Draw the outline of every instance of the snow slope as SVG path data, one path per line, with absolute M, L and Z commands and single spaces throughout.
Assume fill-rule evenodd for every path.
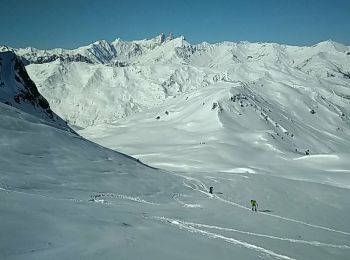
M 99 144 L 131 155 L 156 168 L 145 165 L 135 159 L 102 147 L 72 133 L 46 123 L 35 113 L 20 110 L 0 103 L 0 164 L 0 208 L 1 214 L 0 233 L 12 236 L 0 236 L 0 259 L 239 259 L 347 259 L 350 251 L 350 234 L 349 209 L 346 202 L 350 193 L 349 116 L 349 47 L 328 41 L 311 47 L 298 47 L 259 43 L 230 43 L 190 45 L 183 38 L 167 39 L 160 37 L 152 40 L 137 41 L 126 44 L 144 46 L 141 53 L 113 62 L 56 60 L 39 64 L 31 64 L 26 67 L 41 91 L 55 111 L 73 124 L 84 128 L 79 133 Z M 249 199 L 257 199 L 259 212 L 251 212 Z M 214 194 L 207 194 L 210 186 L 214 186 Z
M 153 108 L 142 111 L 112 123 L 106 123 L 90 126 L 78 132 L 84 136 L 104 146 L 127 153 L 153 166 L 170 170 L 190 180 L 189 186 L 202 193 L 212 185 L 219 193 L 213 197 L 219 202 L 248 211 L 247 198 L 257 198 L 267 216 L 280 220 L 283 227 L 276 227 L 262 219 L 254 220 L 253 231 L 242 230 L 240 221 L 248 216 L 235 211 L 221 218 L 227 208 L 217 210 L 210 225 L 194 221 L 190 223 L 174 218 L 159 219 L 187 231 L 238 244 L 235 236 L 226 236 L 232 232 L 265 238 L 272 237 L 285 241 L 292 241 L 288 235 L 286 240 L 284 235 L 299 228 L 295 224 L 330 231 L 336 222 L 341 225 L 335 230 L 348 232 L 347 212 L 337 211 L 345 206 L 344 201 L 334 198 L 343 192 L 345 201 L 349 194 L 350 182 L 349 103 L 350 83 L 345 71 L 349 71 L 347 47 L 327 42 L 312 47 L 302 48 L 269 44 L 229 43 L 214 45 L 204 45 L 186 61 L 194 68 L 212 76 L 212 81 L 190 90 L 180 91 Z M 284 256 L 272 256 L 277 258 L 314 259 L 347 259 L 347 255 L 318 255 L 320 248 L 300 248 L 290 251 L 292 247 L 268 243 L 265 239 L 262 244 L 255 244 L 275 251 L 275 247 L 282 250 Z M 201 203 L 192 203 L 184 207 L 201 208 Z M 266 227 L 263 232 L 255 232 L 257 225 Z M 239 221 L 237 228 L 228 227 L 233 222 Z M 344 237 L 333 240 L 338 242 L 348 240 Z M 279 230 L 284 229 L 283 233 L 274 233 L 275 228 Z M 232 48 L 235 54 L 227 55 Z M 245 256 L 240 259 L 257 259 Z M 300 240 L 304 237 L 294 234 Z M 309 241 L 305 244 L 319 244 Z M 182 70 L 186 65 L 178 65 Z M 162 67 L 169 65 L 168 60 Z M 216 225 L 223 220 L 223 225 Z M 265 255 L 261 258 L 273 257 Z
M 168 170 L 185 179 L 184 185 L 210 198 L 210 203 L 184 194 L 176 198 L 183 207 L 191 211 L 186 216 L 176 217 L 154 217 L 154 219 L 178 229 L 247 249 L 254 250 L 257 255 L 242 255 L 241 252 L 226 253 L 227 248 L 215 248 L 215 257 L 222 259 L 258 259 L 347 259 L 349 252 L 349 237 L 350 223 L 347 217 L 349 213 L 346 202 L 350 192 L 349 118 L 338 113 L 333 108 L 329 108 L 330 101 L 319 104 L 316 114 L 311 114 L 307 105 L 319 100 L 317 95 L 304 95 L 314 86 L 304 87 L 300 94 L 291 87 L 274 83 L 256 83 L 230 82 L 226 81 L 214 84 L 193 92 L 167 100 L 160 106 L 128 117 L 113 124 L 103 124 L 89 127 L 78 132 L 88 138 L 107 147 L 127 153 L 151 165 Z M 257 198 L 261 210 L 256 217 L 249 208 L 250 198 Z M 345 99 L 337 105 L 346 111 L 350 107 Z M 206 193 L 211 185 L 217 194 L 211 196 Z M 281 94 L 276 98 L 276 92 L 263 92 L 268 88 L 277 91 Z M 201 249 L 200 258 L 205 259 L 213 258 L 206 253 L 202 255 Z M 296 91 L 296 102 L 292 101 L 290 93 Z
M 180 192 L 185 189 L 178 189 L 180 181 L 169 175 L 141 164 L 134 159 L 99 146 L 71 133 L 43 124 L 39 118 L 0 103 L 1 124 L 0 129 L 0 159 L 1 163 L 0 192 L 1 196 L 0 251 L 1 259 L 74 259 L 81 257 L 87 259 L 94 259 L 101 257 L 105 259 L 120 256 L 126 258 L 138 252 L 132 250 L 133 246 L 152 234 L 146 224 L 143 216 L 157 204 L 172 201 L 173 192 Z M 152 250 L 150 246 L 145 245 L 145 250 Z
M 239 82 L 226 82 L 215 84 L 183 96 L 168 100 L 160 107 L 133 115 L 115 124 L 103 124 L 86 128 L 78 133 L 104 146 L 121 151 L 141 159 L 147 163 L 157 167 L 180 171 L 217 172 L 229 172 L 237 168 L 243 168 L 252 173 L 261 173 L 325 183 L 341 187 L 350 188 L 350 175 L 346 170 L 350 168 L 349 157 L 349 118 L 341 116 L 328 108 L 328 102 L 318 107 L 316 114 L 311 114 L 305 105 L 314 102 L 309 96 L 300 96 L 299 102 L 284 102 L 278 103 L 279 99 L 265 99 L 257 92 L 253 92 L 254 88 L 262 88 L 261 93 L 266 88 L 256 84 L 249 85 Z M 289 97 L 281 94 L 281 99 Z M 343 103 L 344 108 L 348 107 L 347 103 Z M 276 94 L 270 91 L 271 97 Z
M 349 210 L 345 202 L 349 196 L 349 189 L 323 183 L 275 176 L 250 169 L 237 168 L 227 172 L 196 173 L 192 172 L 165 172 L 141 164 L 134 159 L 102 147 L 73 134 L 42 123 L 39 118 L 23 112 L 7 105 L 0 104 L 1 125 L 0 130 L 0 160 L 1 164 L 0 185 L 0 208 L 1 214 L 0 259 L 7 259 L 125 259 L 233 259 L 347 259 L 350 249 L 350 227 L 347 218 Z M 260 213 L 251 212 L 248 200 L 253 197 L 258 199 Z M 216 193 L 212 195 L 206 192 L 212 184 Z M 318 170 L 314 169 L 308 173 L 315 176 Z M 325 160 L 314 156 L 313 160 Z

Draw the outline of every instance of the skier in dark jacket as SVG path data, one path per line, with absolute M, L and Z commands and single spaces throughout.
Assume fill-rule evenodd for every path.
M 252 211 L 257 211 L 257 208 L 258 204 L 256 200 L 251 200 Z

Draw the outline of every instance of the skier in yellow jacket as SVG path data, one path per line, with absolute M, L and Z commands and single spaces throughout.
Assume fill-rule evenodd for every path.
M 257 211 L 258 204 L 256 200 L 251 200 L 252 211 Z

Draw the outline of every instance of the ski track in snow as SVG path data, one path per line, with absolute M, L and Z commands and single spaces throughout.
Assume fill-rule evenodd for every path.
M 224 236 L 219 234 L 206 231 L 196 228 L 181 221 L 169 219 L 164 217 L 152 217 L 150 218 L 156 220 L 176 226 L 180 229 L 184 229 L 192 233 L 196 233 L 201 234 L 210 238 L 219 239 L 223 240 L 226 242 L 244 247 L 273 257 L 277 259 L 281 259 L 292 260 L 296 259 L 285 255 L 279 254 L 275 252 L 265 248 L 252 244 L 242 241 L 229 237 Z
M 92 202 L 108 204 L 113 204 L 113 202 L 108 201 L 104 199 L 99 199 L 102 197 L 107 197 L 126 200 L 151 205 L 160 205 L 160 204 L 152 202 L 147 201 L 139 197 L 138 196 L 134 197 L 127 195 L 122 194 L 106 193 L 98 193 L 100 194 L 94 196 L 89 200 L 85 200 L 74 198 L 58 198 L 50 196 L 39 194 L 27 192 L 19 191 L 17 190 L 0 187 L 0 191 L 3 191 L 9 193 L 15 193 L 28 196 L 40 197 L 42 198 L 56 200 L 67 201 L 80 202 L 84 202 L 88 201 Z
M 350 235 L 350 233 L 343 231 L 338 230 L 322 226 L 312 224 L 298 220 L 285 217 L 269 213 L 263 212 L 259 212 L 259 214 L 261 214 L 276 218 L 283 219 L 283 220 L 296 223 L 311 227 L 319 229 L 321 229 L 333 232 L 338 233 L 345 235 Z M 217 199 L 225 203 L 226 203 L 245 209 L 251 211 L 251 209 L 249 208 L 234 202 L 226 200 L 216 195 L 214 195 Z
M 183 182 L 184 186 L 185 186 L 195 191 L 201 192 L 202 193 L 209 197 L 214 197 L 214 195 L 207 192 L 209 189 L 204 183 L 197 179 L 176 173 L 173 174 L 175 175 L 184 178 Z M 185 181 L 190 181 L 189 183 Z
M 201 192 L 209 197 L 214 198 L 228 204 L 247 210 L 251 211 L 251 209 L 238 203 L 224 199 L 217 195 L 208 193 L 209 188 L 202 182 L 199 180 L 192 177 L 184 176 L 185 175 L 175 174 L 178 176 L 182 177 L 186 180 L 191 182 L 192 180 L 192 183 L 188 183 L 185 181 L 183 183 L 186 187 L 190 188 L 195 191 Z M 259 214 L 261 214 L 275 218 L 282 219 L 286 221 L 292 222 L 300 224 L 314 228 L 325 230 L 350 236 L 350 233 L 318 225 L 312 224 L 298 220 L 285 217 L 278 215 L 273 214 L 264 212 L 259 212 Z
M 195 178 L 186 176 L 179 174 L 174 174 L 185 179 L 183 182 L 184 186 L 185 186 L 195 191 L 197 191 L 207 196 L 207 197 L 214 198 L 222 202 L 247 210 L 251 211 L 251 209 L 240 204 L 223 198 L 215 194 L 211 194 L 207 192 L 209 189 L 204 183 L 199 180 Z M 265 212 L 260 212 L 258 213 L 275 218 L 281 219 L 283 220 L 300 224 L 314 228 L 325 230 L 332 232 L 339 233 L 345 235 L 350 235 L 350 233 L 322 226 L 312 224 L 298 220 L 285 217 Z M 152 202 L 147 201 L 139 197 L 133 197 L 128 195 L 109 193 L 98 193 L 100 196 L 105 197 L 118 198 L 151 205 L 160 205 L 160 204 Z M 71 201 L 76 202 L 85 202 L 84 200 L 73 198 L 56 198 L 44 195 L 13 190 L 2 187 L 0 187 L 0 191 L 10 192 L 14 192 L 20 194 L 45 198 L 59 200 Z M 176 201 L 184 207 L 191 208 L 201 208 L 201 204 L 188 204 L 183 202 L 174 195 L 174 200 Z M 110 201 L 96 199 L 96 196 L 93 201 L 98 203 L 111 204 Z
M 267 238 L 272 239 L 284 241 L 288 241 L 288 242 L 305 244 L 320 247 L 328 247 L 344 249 L 350 249 L 350 246 L 346 245 L 340 245 L 325 243 L 317 241 L 311 241 L 295 239 L 274 236 L 245 231 L 229 228 L 222 227 L 211 225 L 183 221 L 175 219 L 166 218 L 166 221 L 167 220 L 171 222 L 176 221 L 184 225 L 196 227 L 200 227 L 204 228 L 220 230 L 225 231 L 234 232 L 248 235 Z
M 111 193 L 98 193 L 97 195 L 93 196 L 93 199 L 104 197 L 114 198 L 128 200 L 135 202 L 144 203 L 142 204 L 156 205 L 160 205 L 160 204 L 152 202 L 147 201 L 143 199 L 138 196 L 135 197 L 127 195 Z
M 181 205 L 183 206 L 181 207 L 192 208 L 201 208 L 203 207 L 199 204 L 189 204 L 184 202 L 179 199 L 181 197 L 185 197 L 185 195 L 181 194 L 175 194 L 173 197 L 175 201 L 179 203 Z

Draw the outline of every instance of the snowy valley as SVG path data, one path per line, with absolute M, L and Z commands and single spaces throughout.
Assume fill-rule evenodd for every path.
M 204 43 L 192 45 L 183 37 L 166 36 L 162 34 L 152 39 L 135 41 L 101 41 L 73 50 L 40 50 L 32 48 L 18 49 L 1 46 L 0 103 L 0 157 L 1 233 L 10 235 L 0 237 L 0 259 L 189 259 L 347 259 L 350 252 L 350 228 L 348 200 L 350 192 L 350 47 L 328 40 L 309 47 L 288 46 L 271 43 L 227 42 L 214 44 Z M 251 212 L 250 199 L 258 200 L 258 212 Z M 214 187 L 214 194 L 209 193 L 209 187 Z

